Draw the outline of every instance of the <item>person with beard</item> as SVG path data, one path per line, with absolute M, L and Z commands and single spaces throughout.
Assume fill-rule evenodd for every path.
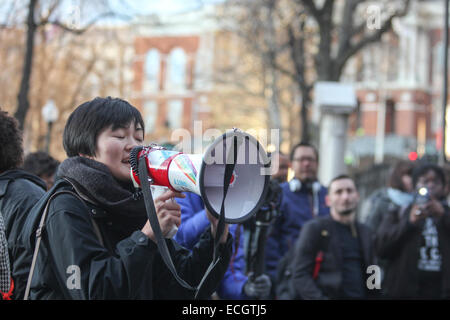
M 292 180 L 280 184 L 282 197 L 279 216 L 274 220 L 268 232 L 268 236 L 266 245 L 265 266 L 267 274 L 271 277 L 274 289 L 276 291 L 276 285 L 281 281 L 280 276 L 283 272 L 284 260 L 289 260 L 291 255 L 289 251 L 294 245 L 305 222 L 315 217 L 329 215 L 329 209 L 325 203 L 325 196 L 328 190 L 317 181 L 317 175 L 319 156 L 316 148 L 309 143 L 301 142 L 293 147 L 290 156 L 291 165 L 295 175 Z
M 372 240 L 372 234 L 369 228 L 355 220 L 359 196 L 354 182 L 348 175 L 340 175 L 330 182 L 326 202 L 330 209 L 330 216 L 322 217 L 309 221 L 305 224 L 295 245 L 292 267 L 293 274 L 291 283 L 296 299 L 365 299 L 377 296 L 376 290 L 369 290 L 366 284 L 366 270 L 368 266 L 375 264 L 375 259 Z
M 10 116 L 5 111 L 0 111 L 0 214 L 2 215 L 8 247 L 9 261 L 14 287 L 13 299 L 17 299 L 22 298 L 24 293 L 27 275 L 27 269 L 21 269 L 17 266 L 21 263 L 21 255 L 22 249 L 17 244 L 17 240 L 30 210 L 44 194 L 46 190 L 46 183 L 38 177 L 19 168 L 23 162 L 23 138 L 18 126 L 17 120 Z
M 414 201 L 401 209 L 384 215 L 376 236 L 376 249 L 379 257 L 387 260 L 389 265 L 387 269 L 384 284 L 387 299 L 450 299 L 450 209 L 447 203 L 445 189 L 446 183 L 444 171 L 438 166 L 433 164 L 423 164 L 413 170 L 413 184 L 418 193 Z
M 29 299 L 194 299 L 196 292 L 179 284 L 164 262 L 157 246 L 155 234 L 148 220 L 142 190 L 134 188 L 130 175 L 130 154 L 133 148 L 144 144 L 144 122 L 140 113 L 137 109 L 122 99 L 107 97 L 85 102 L 75 109 L 67 120 L 63 136 L 63 144 L 68 158 L 59 165 L 56 183 L 43 199 L 34 207 L 27 220 L 20 241 L 32 256 L 35 249 L 36 234 L 41 236 L 40 249 L 34 256 L 30 282 Z M 188 283 L 194 286 L 200 283 L 212 259 L 218 220 L 208 214 L 211 225 L 204 231 L 192 252 L 180 246 L 172 238 L 165 241 L 178 274 Z M 226 271 L 231 255 L 232 238 L 228 233 L 228 224 L 225 229 L 220 240 L 217 253 L 222 257 L 209 274 L 197 297 L 201 299 L 210 298 Z M 180 226 L 180 206 L 172 199 L 185 196 L 178 192 L 168 191 L 153 200 L 162 235 L 167 236 L 174 226 Z M 43 212 L 47 212 L 44 229 L 39 228 Z M 66 190 L 73 193 L 58 193 Z

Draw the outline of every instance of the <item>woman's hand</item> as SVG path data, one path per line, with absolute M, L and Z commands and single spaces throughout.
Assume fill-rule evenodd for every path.
M 163 237 L 165 237 L 172 229 L 174 225 L 178 227 L 181 223 L 181 209 L 180 205 L 175 202 L 172 198 L 183 198 L 186 196 L 181 193 L 169 190 L 164 193 L 158 197 L 154 199 L 155 208 Z M 147 220 L 146 224 L 141 231 L 149 238 L 155 242 L 156 240 L 154 233 L 152 229 L 149 221 Z
M 205 209 L 207 216 L 207 217 L 211 224 L 211 232 L 214 238 L 216 236 L 218 221 L 218 219 L 209 212 L 208 209 L 205 208 Z M 220 240 L 220 243 L 225 243 L 227 239 L 228 233 L 229 225 L 225 223 L 224 230 Z

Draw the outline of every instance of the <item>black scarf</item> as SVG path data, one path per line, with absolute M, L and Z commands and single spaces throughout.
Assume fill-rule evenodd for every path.
M 120 227 L 125 236 L 129 236 L 131 232 L 142 229 L 147 219 L 145 205 L 141 191 L 135 189 L 131 182 L 126 183 L 116 180 L 107 166 L 97 161 L 83 157 L 78 156 L 69 158 L 62 162 L 58 169 L 57 178 L 69 178 L 81 191 L 84 195 L 93 200 L 108 213 L 110 219 L 120 223 Z

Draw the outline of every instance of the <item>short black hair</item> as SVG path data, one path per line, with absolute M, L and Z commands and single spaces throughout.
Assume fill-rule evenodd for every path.
M 53 176 L 56 172 L 59 165 L 59 161 L 50 156 L 48 153 L 41 151 L 28 154 L 24 159 L 23 170 L 30 172 L 40 177 L 47 176 Z
M 328 190 L 332 189 L 331 188 L 331 185 L 336 181 L 346 179 L 352 180 L 355 185 L 356 188 L 356 184 L 354 180 L 350 175 L 346 174 L 341 174 L 333 178 L 330 182 L 328 186 Z
M 413 186 L 416 187 L 418 182 L 419 178 L 431 171 L 434 171 L 436 175 L 440 180 L 441 181 L 443 186 L 447 185 L 446 184 L 446 180 L 444 170 L 440 167 L 439 166 L 432 163 L 424 163 L 413 170 L 412 178 L 413 182 Z
M 77 156 L 81 154 L 88 156 L 95 156 L 97 138 L 101 131 L 110 127 L 114 130 L 127 127 L 133 120 L 137 127 L 138 123 L 145 132 L 144 123 L 140 112 L 127 101 L 117 98 L 105 97 L 107 98 L 98 97 L 94 99 L 86 102 L 77 107 L 68 118 L 64 131 L 63 138 L 63 145 L 68 157 Z
M 293 161 L 294 155 L 297 148 L 302 147 L 307 147 L 312 148 L 314 152 L 316 157 L 316 160 L 318 163 L 319 159 L 319 154 L 317 148 L 313 145 L 307 142 L 301 142 L 297 144 L 291 149 L 290 158 L 290 160 Z
M 22 144 L 23 142 L 22 133 L 19 128 L 18 121 L 14 118 L 8 115 L 8 113 L 0 110 L 0 173 L 12 169 L 19 168 L 23 161 L 23 148 Z

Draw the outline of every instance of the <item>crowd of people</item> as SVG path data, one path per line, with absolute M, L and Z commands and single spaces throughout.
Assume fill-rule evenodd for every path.
M 386 186 L 376 191 L 368 200 L 369 205 L 359 209 L 360 198 L 355 180 L 347 174 L 337 175 L 326 187 L 318 181 L 319 152 L 312 144 L 302 142 L 294 146 L 289 155 L 278 152 L 272 156 L 272 182 L 277 186 L 276 205 L 264 240 L 262 273 L 249 270 L 249 235 L 254 231 L 255 218 L 244 224 L 225 225 L 223 232 L 219 233 L 218 220 L 206 209 L 201 197 L 195 194 L 168 191 L 154 198 L 154 205 L 161 230 L 155 230 L 148 220 L 142 191 L 133 185 L 130 175 L 130 153 L 133 148 L 144 144 L 145 128 L 141 113 L 126 101 L 109 97 L 93 99 L 78 106 L 68 118 L 63 135 L 63 146 L 68 158 L 60 163 L 44 152 L 33 153 L 24 158 L 22 135 L 14 118 L 0 111 L 0 233 L 0 290 L 3 299 L 300 299 L 445 299 L 450 297 L 450 211 L 447 199 L 450 193 L 449 170 L 430 163 L 400 161 L 393 166 Z M 173 264 L 184 284 L 169 269 L 156 241 L 157 231 L 162 234 Z M 220 257 L 215 264 L 209 264 L 217 249 Z M 179 229 L 173 238 L 167 236 L 175 226 Z M 288 167 L 295 176 L 288 180 Z

